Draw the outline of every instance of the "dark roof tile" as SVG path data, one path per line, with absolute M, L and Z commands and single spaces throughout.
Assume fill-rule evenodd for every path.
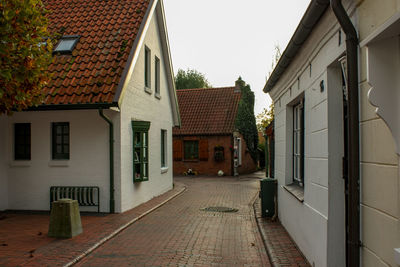
M 50 66 L 51 80 L 44 90 L 45 95 L 44 104 L 48 105 L 61 104 L 79 104 L 112 103 L 119 82 L 133 44 L 149 4 L 149 0 L 44 0 L 44 4 L 49 11 L 49 32 L 54 33 L 59 33 L 63 35 L 81 35 L 79 40 L 71 55 L 57 55 Z M 126 43 L 126 48 L 121 52 L 122 41 Z M 136 12 L 139 8 L 141 12 Z

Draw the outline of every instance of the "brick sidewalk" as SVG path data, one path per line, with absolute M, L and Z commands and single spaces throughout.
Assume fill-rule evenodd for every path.
M 174 189 L 135 208 L 122 214 L 107 214 L 82 216 L 84 233 L 71 239 L 56 239 L 47 237 L 49 215 L 39 214 L 6 213 L 6 218 L 0 218 L 0 266 L 64 266 L 85 255 L 86 252 L 93 252 L 77 264 L 84 266 L 90 265 L 117 266 L 123 265 L 174 266 L 270 266 L 263 242 L 268 246 L 267 250 L 273 266 L 309 266 L 281 224 L 260 217 L 260 201 L 254 197 L 259 189 L 259 175 L 244 176 L 237 178 L 230 177 L 216 178 L 205 177 L 187 178 L 178 178 Z M 199 212 L 200 208 L 209 205 L 225 205 L 239 207 L 240 212 L 236 214 L 222 214 Z M 122 231 L 121 227 L 141 217 L 184 190 L 183 181 L 190 189 L 186 193 L 168 203 L 135 223 L 133 227 L 128 227 Z M 117 229 L 121 229 L 121 234 L 116 234 L 114 238 L 105 243 Z M 118 253 L 111 253 L 110 246 L 116 252 L 125 251 L 125 256 L 118 257 Z M 261 238 L 257 229 L 256 217 L 263 237 Z M 117 243 L 122 237 L 123 243 Z M 254 201 L 254 211 L 251 205 Z M 128 255 L 133 258 L 128 261 Z M 98 247 L 95 251 L 89 250 Z
M 5 213 L 6 216 L 0 220 L 0 266 L 63 266 L 77 258 L 104 239 L 108 237 L 116 230 L 130 222 L 141 217 L 145 214 L 163 203 L 169 199 L 184 191 L 185 187 L 180 183 L 175 183 L 175 187 L 166 193 L 122 214 L 106 214 L 85 216 L 81 216 L 84 232 L 78 236 L 70 239 L 55 239 L 47 236 L 49 219 L 49 214 L 43 214 Z
M 180 177 L 175 179 L 186 184 L 187 190 L 179 196 L 126 229 L 114 238 L 77 263 L 77 266 L 124 266 L 128 265 L 137 266 L 201 266 L 205 267 L 214 266 L 245 266 L 249 267 L 270 266 L 267 254 L 256 224 L 254 212 L 252 205 L 258 193 L 258 179 L 229 177 L 197 177 Z M 227 213 L 211 211 L 203 211 L 203 207 L 218 206 L 237 208 L 237 212 Z
M 261 217 L 261 202 L 259 197 L 254 204 L 254 208 L 258 225 L 272 265 L 273 267 L 286 266 L 311 267 L 311 266 L 297 247 L 294 242 L 291 238 L 288 233 L 278 220 L 274 222 L 270 219 Z

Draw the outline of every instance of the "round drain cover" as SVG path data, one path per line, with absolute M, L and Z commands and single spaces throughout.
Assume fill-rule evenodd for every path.
M 218 212 L 237 212 L 238 210 L 238 209 L 226 207 L 222 207 L 216 206 L 218 207 L 209 207 L 201 209 L 201 210 L 205 211 Z

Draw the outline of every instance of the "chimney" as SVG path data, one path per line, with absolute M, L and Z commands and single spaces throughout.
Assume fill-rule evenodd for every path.
M 241 87 L 244 86 L 245 86 L 245 82 L 243 81 L 241 77 L 239 77 L 238 80 L 235 81 L 235 87 L 234 92 L 236 93 L 240 93 L 241 91 Z

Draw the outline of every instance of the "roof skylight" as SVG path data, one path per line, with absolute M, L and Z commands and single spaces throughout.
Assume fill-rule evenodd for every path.
M 58 44 L 57 45 L 54 50 L 54 53 L 67 54 L 73 53 L 72 52 L 78 41 L 80 36 L 73 35 L 75 36 L 64 36 L 60 39 Z

